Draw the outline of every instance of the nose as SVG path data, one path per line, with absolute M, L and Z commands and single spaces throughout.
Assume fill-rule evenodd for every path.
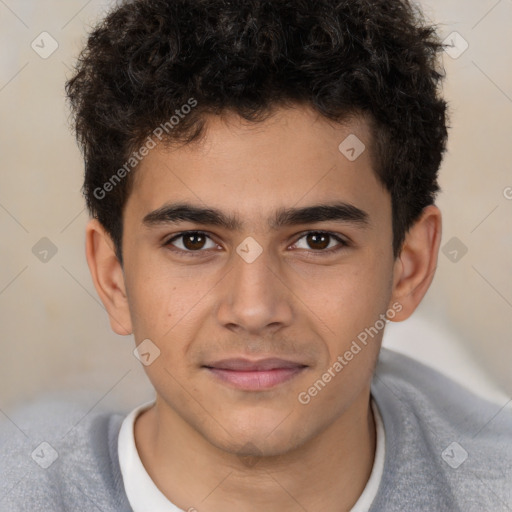
M 225 327 L 235 331 L 243 331 L 247 333 L 260 335 L 269 330 L 275 331 L 291 323 L 293 314 L 291 301 L 293 295 L 285 282 L 286 277 L 280 270 L 281 266 L 276 256 L 267 248 L 253 261 L 243 258 L 237 253 L 233 253 L 232 267 L 220 284 L 221 295 L 217 311 L 218 321 Z

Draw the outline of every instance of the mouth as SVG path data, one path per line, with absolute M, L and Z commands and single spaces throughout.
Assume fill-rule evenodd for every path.
M 307 365 L 301 363 L 275 358 L 271 358 L 254 361 L 242 358 L 234 358 L 217 361 L 203 366 L 206 369 L 216 378 L 236 389 L 251 391 L 268 390 L 290 380 L 295 377 L 306 369 Z

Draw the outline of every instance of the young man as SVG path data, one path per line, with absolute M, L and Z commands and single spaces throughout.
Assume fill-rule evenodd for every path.
M 86 230 L 87 259 L 96 288 L 116 333 L 134 336 L 139 357 L 156 392 L 156 399 L 127 414 L 88 414 L 58 446 L 42 446 L 42 459 L 52 447 L 60 456 L 52 465 L 16 479 L 27 455 L 20 440 L 2 445 L 12 487 L 3 499 L 3 510 L 85 510 L 150 512 L 303 511 L 512 511 L 512 418 L 511 411 L 483 401 L 431 369 L 380 347 L 386 322 L 408 319 L 421 301 L 433 280 L 441 236 L 441 213 L 434 204 L 438 172 L 446 142 L 446 104 L 437 91 L 442 77 L 437 60 L 442 47 L 434 31 L 405 0 L 173 0 L 134 0 L 117 6 L 93 32 L 67 87 L 85 160 L 84 192 L 92 218 Z M 51 432 L 51 420 L 40 431 Z

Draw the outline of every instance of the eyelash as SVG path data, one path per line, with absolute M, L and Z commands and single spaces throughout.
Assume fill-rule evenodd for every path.
M 340 245 L 327 250 L 311 250 L 307 251 L 311 257 L 315 257 L 319 255 L 331 255 L 339 252 L 347 248 L 351 245 L 347 240 L 345 240 L 333 233 L 326 231 L 312 230 L 302 233 L 293 246 L 300 240 L 310 234 L 322 234 L 330 237 L 337 241 Z M 211 239 L 207 232 L 195 230 L 193 231 L 187 231 L 176 234 L 162 244 L 173 252 L 192 257 L 202 256 L 202 253 L 207 251 L 200 249 L 196 251 L 186 250 L 180 249 L 173 246 L 172 242 L 187 235 L 194 234 L 199 234 Z

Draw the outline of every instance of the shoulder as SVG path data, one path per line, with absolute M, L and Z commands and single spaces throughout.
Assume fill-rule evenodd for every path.
M 60 397 L 45 397 L 29 404 L 25 404 L 3 414 L 0 423 L 0 509 L 15 512 L 23 510 L 57 511 L 74 510 L 77 503 L 91 502 L 91 508 L 97 507 L 106 512 L 112 510 L 125 510 L 121 508 L 111 508 L 116 499 L 122 500 L 122 482 L 117 466 L 117 439 L 124 413 L 96 409 L 86 401 Z
M 509 510 L 512 506 L 512 418 L 511 401 L 498 404 L 482 399 L 439 372 L 411 358 L 386 349 L 382 349 L 372 384 L 372 392 L 383 418 L 386 435 L 386 464 L 389 478 L 384 480 L 384 485 L 402 488 L 402 495 L 414 502 L 418 510 L 463 510 L 468 512 L 484 510 Z

